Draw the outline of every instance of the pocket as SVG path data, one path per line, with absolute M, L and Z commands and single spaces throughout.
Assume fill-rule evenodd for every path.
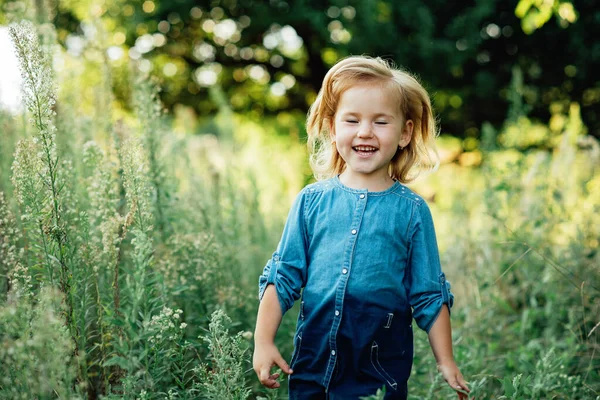
M 388 313 L 386 322 L 384 326 L 385 329 L 389 329 L 391 327 L 394 315 L 393 313 Z
M 395 390 L 397 390 L 397 383 L 384 369 L 381 365 L 379 361 L 379 346 L 377 342 L 373 340 L 371 348 L 371 363 L 374 368 L 377 372 L 385 381 L 389 386 Z
M 295 364 L 297 360 L 301 348 L 302 340 L 302 332 L 299 332 L 296 337 L 294 345 L 294 349 L 290 363 L 290 368 L 294 369 Z

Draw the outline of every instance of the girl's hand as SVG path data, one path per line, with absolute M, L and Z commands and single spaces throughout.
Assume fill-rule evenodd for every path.
M 274 343 L 255 343 L 255 347 L 253 357 L 253 367 L 262 385 L 268 388 L 273 389 L 279 388 L 280 384 L 277 380 L 281 374 L 276 373 L 272 375 L 270 372 L 272 366 L 277 365 L 284 372 L 288 374 L 294 373 L 287 363 L 282 357 Z
M 468 394 L 470 390 L 467 385 L 455 362 L 453 361 L 448 361 L 438 365 L 438 369 L 450 387 L 457 391 L 459 400 L 468 400 Z

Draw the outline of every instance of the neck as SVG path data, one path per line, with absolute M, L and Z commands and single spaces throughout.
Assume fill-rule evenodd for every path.
M 347 169 L 340 174 L 339 178 L 341 183 L 350 188 L 355 189 L 367 189 L 368 191 L 375 192 L 387 190 L 389 188 L 394 184 L 394 180 L 388 175 L 372 176 L 359 174 L 355 174 Z

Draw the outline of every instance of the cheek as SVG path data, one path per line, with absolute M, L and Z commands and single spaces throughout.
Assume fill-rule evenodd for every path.
M 335 127 L 336 136 L 340 136 L 344 137 L 351 136 L 354 134 L 355 130 L 351 125 L 347 125 L 341 124 Z

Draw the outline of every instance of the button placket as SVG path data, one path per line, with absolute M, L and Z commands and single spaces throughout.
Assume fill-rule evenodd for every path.
M 341 319 L 341 311 L 344 301 L 344 296 L 347 283 L 350 277 L 350 269 L 352 265 L 352 259 L 353 249 L 357 240 L 360 227 L 367 203 L 368 197 L 367 193 L 354 194 L 356 202 L 354 215 L 350 227 L 347 246 L 342 264 L 341 274 L 338 285 L 335 303 L 333 323 L 329 335 L 330 354 L 328 363 L 322 382 L 327 391 L 331 379 L 337 363 L 337 335 Z

